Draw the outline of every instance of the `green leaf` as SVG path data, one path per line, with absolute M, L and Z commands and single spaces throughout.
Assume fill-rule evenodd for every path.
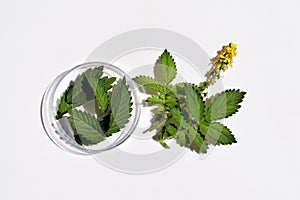
M 160 129 L 165 125 L 166 121 L 166 119 L 164 119 L 156 123 L 152 124 L 152 126 L 148 129 L 144 131 L 144 133 L 148 131 L 152 131 L 156 129 Z
M 138 76 L 133 79 L 136 83 L 143 86 L 158 92 L 165 93 L 166 91 L 166 87 L 157 80 L 151 77 L 147 76 Z
M 237 142 L 234 136 L 235 135 L 232 135 L 230 130 L 225 126 L 218 122 L 206 123 L 208 122 L 202 122 L 200 125 L 201 132 L 204 134 L 206 139 L 210 141 L 214 144 L 221 144 L 226 145 L 230 144 L 235 143 Z
M 106 77 L 101 78 L 98 84 L 98 85 L 100 84 L 104 89 L 105 90 L 107 91 L 112 88 L 112 84 L 115 82 L 116 78 L 117 77 L 114 77 L 108 78 L 108 76 L 104 76 Z
M 178 105 L 178 101 L 176 97 L 171 96 L 167 95 L 166 97 L 165 104 L 167 104 L 169 106 L 173 106 Z
M 160 96 L 154 95 L 152 96 L 147 98 L 146 101 L 147 102 L 154 104 L 163 104 L 161 105 L 167 104 L 169 106 L 174 105 L 172 106 L 178 105 L 177 98 L 167 95 L 166 94 L 165 98 Z
M 170 111 L 172 119 L 174 119 L 178 124 L 179 125 L 180 125 L 182 120 L 182 116 L 181 112 L 179 108 L 172 108 Z
M 166 139 L 164 137 L 164 129 L 162 129 L 158 131 L 152 138 L 156 141 L 160 143 L 161 146 L 162 144 L 162 147 L 166 148 L 170 148 L 165 141 Z
M 148 97 L 146 100 L 148 102 L 154 104 L 164 104 L 165 103 L 164 99 L 162 99 L 158 96 L 155 95 L 155 96 Z
M 202 94 L 203 90 L 200 87 L 193 84 L 188 84 L 191 85 L 193 89 L 197 96 L 197 100 L 199 105 L 199 109 L 200 119 L 201 120 L 205 118 L 205 105 Z
M 177 135 L 176 138 L 177 143 L 181 146 L 188 147 L 189 147 L 188 142 L 186 137 L 187 133 L 188 132 L 184 129 L 185 130 L 180 130 Z
M 167 149 L 169 148 L 171 148 L 167 145 L 168 144 L 163 141 L 159 141 L 162 146 Z
M 197 86 L 193 84 L 187 83 L 182 83 L 177 85 L 177 91 L 178 91 L 183 95 L 184 95 L 186 99 L 186 103 L 188 111 L 189 114 L 193 117 L 194 121 L 198 124 L 200 121 L 200 120 L 204 119 L 205 107 L 205 106 L 201 92 L 201 89 Z
M 73 107 L 79 106 L 83 104 L 87 101 L 87 98 L 85 93 L 83 89 L 83 82 L 85 78 L 84 74 L 82 74 L 77 76 L 74 82 L 74 85 L 72 93 L 72 101 Z
M 203 119 L 204 119 L 205 107 L 205 106 L 201 92 L 201 90 L 199 90 L 199 87 L 193 84 L 187 83 L 178 83 L 180 84 L 176 84 L 176 91 L 178 98 L 177 102 L 178 101 L 182 110 L 183 111 L 181 115 L 185 117 L 186 120 L 192 119 L 197 123 L 201 122 L 199 121 Z
M 176 93 L 179 94 L 185 95 L 185 89 L 186 85 L 187 85 L 193 88 L 194 91 L 198 94 L 203 94 L 204 90 L 200 87 L 192 83 L 183 82 L 175 84 L 175 87 L 174 85 Z
M 71 107 L 70 105 L 66 103 L 64 96 L 63 95 L 58 106 L 57 115 L 56 114 L 56 119 L 58 119 L 62 118 L 64 114 L 66 114 Z
M 72 104 L 72 97 L 74 85 L 74 83 L 75 82 L 71 81 L 67 89 L 67 91 L 66 89 L 64 96 L 65 94 L 65 100 L 67 104 Z
M 87 80 L 94 92 L 96 91 L 98 83 L 103 73 L 103 66 L 101 66 L 94 68 L 90 68 L 83 73 L 87 79 Z
M 112 88 L 112 86 L 113 82 L 117 79 L 115 77 L 111 78 L 108 78 L 107 76 L 102 78 L 101 78 L 98 83 L 95 94 L 96 98 L 97 101 L 102 111 L 105 112 L 109 104 L 109 99 L 108 90 Z
M 158 79 L 163 83 L 165 84 L 169 84 L 176 76 L 177 73 L 176 64 L 170 53 L 165 49 L 161 56 L 158 59 L 155 65 L 155 74 Z M 162 75 L 163 77 L 160 76 Z
M 166 126 L 166 130 L 169 136 L 173 136 L 176 135 L 177 131 L 177 127 L 176 129 L 173 125 L 170 124 L 167 124 Z
M 131 109 L 132 103 L 130 93 L 127 86 L 126 85 L 126 80 L 124 77 L 124 79 L 120 81 L 114 86 L 112 91 L 110 104 L 111 106 L 111 112 L 109 128 L 107 132 L 106 133 L 107 137 L 113 133 L 120 131 L 121 128 L 125 127 L 125 126 L 129 119 L 131 115 L 130 113 L 132 109 L 132 107 Z
M 199 132 L 198 132 L 193 128 L 195 127 L 191 127 L 190 129 L 189 127 L 189 137 L 191 142 L 190 147 L 191 150 L 193 151 L 193 150 L 197 152 L 198 153 L 207 153 L 208 146 L 207 142 L 203 139 Z
M 72 104 L 71 106 L 72 100 L 72 93 L 73 89 L 74 85 L 73 87 L 73 82 L 71 82 L 68 87 L 66 91 L 63 94 L 60 100 L 60 102 L 58 106 L 57 112 L 56 119 L 58 119 L 62 118 L 63 115 L 67 113 L 70 108 L 72 108 Z
M 73 109 L 70 113 L 70 117 L 68 117 L 73 127 L 76 131 L 79 136 L 79 138 L 83 138 L 82 142 L 83 141 L 87 141 L 88 142 L 84 145 L 89 145 L 96 144 L 104 140 L 105 139 L 105 135 L 101 126 L 99 122 L 95 117 L 88 113 L 84 111 Z
M 196 151 L 198 153 L 207 153 L 208 145 L 208 143 L 201 137 L 200 133 L 197 133 L 195 136 L 191 146 L 190 145 L 190 149 Z
M 159 130 L 152 138 L 157 141 L 159 141 L 163 140 L 163 135 L 162 130 Z
M 199 105 L 200 100 L 199 95 L 196 94 L 196 93 L 190 85 L 185 85 L 185 92 L 187 104 L 187 107 L 189 112 L 192 116 L 196 122 L 197 123 L 199 123 L 201 114 L 199 113 L 203 113 L 203 110 L 200 109 L 200 105 Z
M 181 146 L 187 147 L 188 148 L 193 151 L 195 151 L 198 153 L 207 153 L 208 145 L 208 144 L 200 134 L 195 129 L 195 127 L 191 126 L 187 129 L 183 129 L 179 130 L 177 135 L 176 138 L 177 143 Z
M 95 98 L 95 95 L 98 82 L 102 79 L 100 79 L 103 73 L 103 66 L 99 66 L 101 67 L 91 68 L 87 70 L 81 74 L 77 76 L 74 82 L 74 86 L 72 94 L 72 101 L 73 107 L 75 107 L 80 106 L 89 101 Z
M 101 111 L 105 112 L 108 106 L 109 102 L 109 96 L 107 92 L 104 88 L 98 85 L 97 89 L 96 90 L 96 99 L 101 109 Z
M 83 144 L 82 138 L 79 138 L 81 137 L 77 134 L 74 135 L 75 140 L 78 144 L 82 146 Z M 87 144 L 89 143 L 88 141 Z
M 216 97 L 213 101 L 209 106 L 206 113 L 206 120 L 209 121 L 216 120 L 229 117 L 230 116 L 237 112 L 240 107 L 240 103 L 242 102 L 246 92 L 242 92 L 239 90 L 234 89 L 230 90 L 227 90 L 223 92 L 216 96 Z

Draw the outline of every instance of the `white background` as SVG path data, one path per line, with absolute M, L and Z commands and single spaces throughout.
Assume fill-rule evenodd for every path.
M 261 1 L 257 0 L 247 1 L 236 0 L 184 1 L 135 0 L 117 1 L 113 0 L 105 1 L 31 1 L 0 0 L 0 8 L 1 108 L 1 138 L 0 193 L 1 199 L 45 199 L 68 199 L 79 200 L 102 199 L 261 199 L 300 199 L 300 139 L 298 127 L 300 107 L 299 102 L 299 47 L 300 41 L 299 16 L 300 1 Z M 238 45 L 238 56 L 234 66 L 223 80 L 225 88 L 240 88 L 248 92 L 242 108 L 239 113 L 226 122 L 236 135 L 238 143 L 232 146 L 218 147 L 205 160 L 199 160 L 195 153 L 188 153 L 180 160 L 168 168 L 153 174 L 141 175 L 131 175 L 119 173 L 104 167 L 91 158 L 75 156 L 62 151 L 52 144 L 43 131 L 39 117 L 39 104 L 45 88 L 57 74 L 84 61 L 91 51 L 107 39 L 122 32 L 145 27 L 169 29 L 186 35 L 198 43 L 212 56 L 221 45 L 234 40 Z

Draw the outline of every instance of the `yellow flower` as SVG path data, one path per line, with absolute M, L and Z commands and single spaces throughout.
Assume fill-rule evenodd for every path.
M 220 71 L 222 66 L 220 65 L 222 64 L 217 64 L 216 69 L 216 70 L 219 74 Z
M 217 55 L 211 60 L 213 65 L 211 70 L 206 74 L 207 79 L 205 83 L 200 83 L 200 85 L 202 88 L 206 88 L 210 85 L 213 85 L 216 81 L 218 79 L 222 77 L 221 75 L 221 71 L 225 71 L 230 67 L 232 67 L 233 63 L 233 59 L 237 54 L 237 45 L 231 42 L 226 46 L 223 46 L 221 50 L 217 52 Z
M 213 58 L 213 63 L 214 63 L 216 67 L 216 71 L 219 72 L 222 70 L 224 71 L 228 69 L 228 66 L 232 66 L 233 64 L 233 56 L 234 58 L 237 54 L 236 49 L 237 49 L 237 45 L 231 42 L 229 45 L 225 46 L 223 46 L 221 52 L 220 50 L 215 58 Z

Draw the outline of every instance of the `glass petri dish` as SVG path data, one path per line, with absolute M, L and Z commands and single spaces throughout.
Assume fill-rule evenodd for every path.
M 141 109 L 141 100 L 140 102 L 138 87 L 132 79 L 127 74 L 117 67 L 108 63 L 98 62 L 89 62 L 77 66 L 64 72 L 55 78 L 47 88 L 42 98 L 40 111 L 42 124 L 46 133 L 53 143 L 57 145 L 60 148 L 68 152 L 80 155 L 91 155 L 100 153 L 114 148 L 118 146 L 128 139 L 130 135 L 134 132 L 139 120 Z M 72 126 L 69 120 L 65 117 L 58 119 L 56 118 L 59 102 L 66 89 L 70 86 L 70 82 L 75 80 L 77 76 L 90 69 L 94 69 L 103 65 L 103 73 L 102 77 L 106 76 L 109 77 L 115 77 L 116 79 L 115 84 L 122 79 L 125 79 L 128 90 L 132 100 L 132 108 L 131 115 L 128 122 L 125 125 L 119 132 L 111 134 L 113 135 L 104 140 L 96 144 L 89 145 L 79 144 L 75 139 L 76 131 Z M 95 105 L 96 107 L 96 101 L 91 100 L 78 109 L 83 109 L 94 115 L 96 115 Z

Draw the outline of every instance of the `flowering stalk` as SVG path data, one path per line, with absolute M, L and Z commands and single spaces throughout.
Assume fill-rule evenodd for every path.
M 212 68 L 208 71 L 206 75 L 207 79 L 205 82 L 202 82 L 198 85 L 202 88 L 205 89 L 209 87 L 211 85 L 215 84 L 216 80 L 220 78 L 221 77 L 221 73 L 222 71 L 226 71 L 228 68 L 233 66 L 233 56 L 234 58 L 237 54 L 236 47 L 237 45 L 231 42 L 229 45 L 225 46 L 223 46 L 221 50 L 217 52 L 217 56 L 211 59 L 212 63 Z

